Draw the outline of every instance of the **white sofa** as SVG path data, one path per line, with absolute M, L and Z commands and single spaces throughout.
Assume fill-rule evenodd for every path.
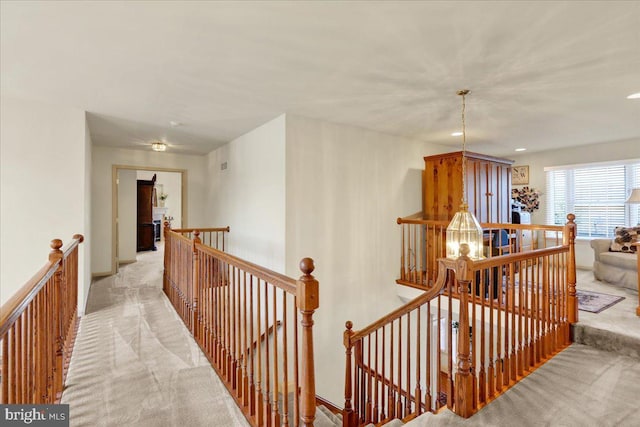
M 593 239 L 590 244 L 594 251 L 594 260 L 593 271 L 596 279 L 627 288 L 633 290 L 638 290 L 638 284 L 637 257 L 636 253 L 610 252 L 609 249 L 612 239 Z

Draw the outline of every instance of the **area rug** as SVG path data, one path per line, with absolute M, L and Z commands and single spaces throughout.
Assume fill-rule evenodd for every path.
M 625 299 L 625 297 L 583 290 L 577 290 L 578 304 L 579 310 L 585 311 L 593 313 L 598 313 L 608 308 Z

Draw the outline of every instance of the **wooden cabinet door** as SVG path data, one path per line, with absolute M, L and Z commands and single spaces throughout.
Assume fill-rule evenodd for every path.
M 156 250 L 154 234 L 153 213 L 153 190 L 155 183 L 155 174 L 152 180 L 137 180 L 137 251 Z

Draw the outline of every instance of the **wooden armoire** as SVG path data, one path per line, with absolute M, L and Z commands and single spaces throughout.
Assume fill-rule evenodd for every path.
M 137 180 L 137 251 L 141 251 L 156 250 L 153 217 L 153 196 L 156 176 L 154 173 L 152 180 Z
M 473 213 L 480 223 L 511 223 L 511 170 L 512 160 L 504 159 L 466 151 L 466 175 L 465 179 L 466 191 L 466 199 L 469 206 L 469 211 Z M 424 157 L 425 163 L 425 169 L 423 173 L 423 215 L 425 220 L 436 220 L 449 221 L 459 209 L 462 198 L 462 151 Z

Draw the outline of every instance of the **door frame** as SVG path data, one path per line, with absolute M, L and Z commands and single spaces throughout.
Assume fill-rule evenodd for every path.
M 182 227 L 188 227 L 187 220 L 187 178 L 188 174 L 186 169 L 182 169 L 159 167 L 146 166 L 124 165 L 113 165 L 112 167 L 112 210 L 111 214 L 112 220 L 112 234 L 111 261 L 111 274 L 116 274 L 119 268 L 118 261 L 119 256 L 118 249 L 119 236 L 118 215 L 118 174 L 119 170 L 135 170 L 181 173 L 181 205 Z

